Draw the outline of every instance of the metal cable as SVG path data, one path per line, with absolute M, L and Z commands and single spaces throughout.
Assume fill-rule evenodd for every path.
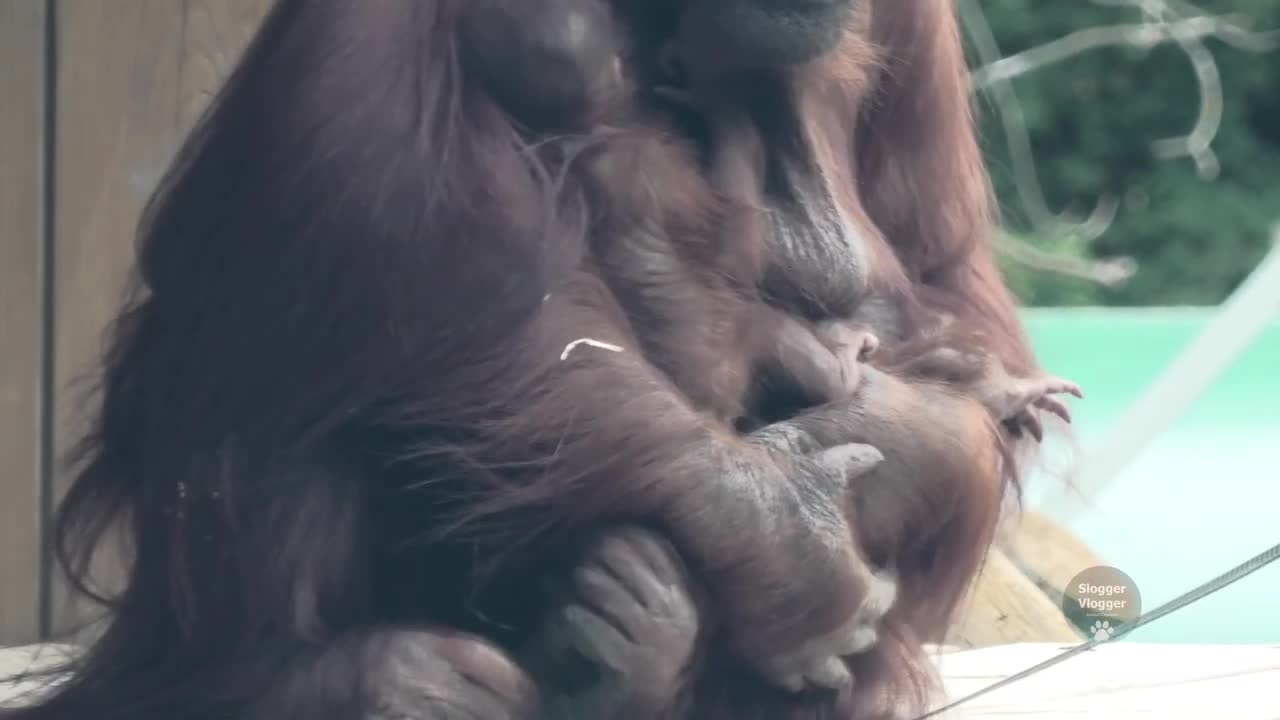
M 1091 638 L 1085 642 L 1024 670 L 938 708 L 917 717 L 916 720 L 927 720 L 987 694 L 1050 668 L 1102 644 L 1113 641 L 1137 629 L 1198 601 L 1252 574 L 1280 558 L 1280 543 L 1247 561 L 1137 618 L 1131 623 L 1119 627 L 1115 633 L 1106 639 Z

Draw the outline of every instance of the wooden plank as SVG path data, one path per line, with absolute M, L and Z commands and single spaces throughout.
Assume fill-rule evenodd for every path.
M 187 10 L 184 16 L 184 47 L 180 96 L 180 123 L 184 132 L 196 121 L 231 70 L 272 4 L 272 0 L 186 0 Z
M 0 557 L 0 644 L 31 642 L 39 638 L 43 411 L 45 230 L 44 225 L 45 172 L 46 0 L 5 0 L 0 3 L 0 103 L 6 108 L 0 115 L 0 348 L 0 454 Z
M 1090 547 L 1064 527 L 1042 513 L 1028 511 L 1010 520 L 1001 544 L 1011 561 L 1046 593 L 1055 603 L 1059 603 L 1070 582 L 1080 573 L 1087 569 L 1107 565 Z
M 1079 639 L 1079 634 L 1066 619 L 1059 605 L 1048 596 L 1000 549 L 992 549 L 948 641 L 952 645 L 963 648 L 978 648 L 1022 642 L 1072 642 Z
M 187 130 L 234 61 L 266 6 L 264 0 L 78 0 L 58 4 L 57 215 L 55 225 L 56 346 L 55 363 L 57 426 L 54 448 L 60 458 L 83 435 L 92 405 L 83 405 L 75 381 L 97 368 L 104 331 L 118 310 L 126 278 L 133 264 L 135 227 L 141 210 Z M 53 588 L 55 627 L 62 631 L 83 621 L 85 608 L 72 600 L 60 584 Z M 104 557 L 101 574 L 108 591 L 114 587 L 120 558 Z M 60 467 L 54 487 L 63 492 L 72 473 Z
M 132 263 L 134 226 L 141 208 L 177 142 L 177 75 L 182 5 L 172 0 L 78 0 L 56 4 L 58 42 L 54 244 L 55 328 L 55 455 L 62 459 L 82 435 L 90 418 L 85 390 L 99 359 L 104 331 L 120 304 L 124 281 Z M 78 626 L 87 612 L 56 577 L 50 592 L 54 628 L 59 634 Z M 117 559 L 104 554 L 98 577 L 106 589 L 115 587 Z M 55 473 L 55 491 L 60 497 L 73 471 L 60 465 Z
M 36 702 L 42 693 L 50 689 L 49 678 L 40 673 L 47 673 L 75 658 L 78 650 L 74 645 L 38 644 L 20 647 L 0 648 L 0 709 L 21 707 Z
M 1064 588 L 1076 574 L 1088 568 L 1104 564 L 1086 545 L 1068 531 L 1041 513 L 1026 511 L 1009 517 L 1002 525 L 995 545 L 948 639 L 950 644 L 963 648 L 976 648 L 1022 642 L 1073 642 L 1082 636 L 1064 616 L 1061 605 Z

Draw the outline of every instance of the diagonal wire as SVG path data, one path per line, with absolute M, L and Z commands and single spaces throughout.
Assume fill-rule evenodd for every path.
M 959 706 L 1050 668 L 1105 643 L 1114 641 L 1145 625 L 1149 624 L 1215 593 L 1256 572 L 1280 558 L 1280 543 L 1209 581 L 1139 617 L 1132 622 L 1121 627 L 1112 635 L 1104 639 L 1096 637 L 1048 659 L 1042 662 L 917 717 L 916 720 L 924 720 L 938 716 Z

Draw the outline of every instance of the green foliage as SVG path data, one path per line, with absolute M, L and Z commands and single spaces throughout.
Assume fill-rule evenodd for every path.
M 1193 127 L 1200 105 L 1195 75 L 1186 54 L 1172 44 L 1146 50 L 1122 47 L 1096 49 L 1020 77 L 1013 84 L 1030 130 L 1039 179 L 1051 211 L 1085 214 L 1105 195 L 1119 200 L 1119 213 L 1109 230 L 1088 248 L 1039 245 L 1057 254 L 1128 255 L 1139 261 L 1139 273 L 1121 288 L 1110 289 L 1006 263 L 1011 284 L 1025 303 L 1040 305 L 1081 304 L 1145 305 L 1212 304 L 1222 301 L 1245 277 L 1267 251 L 1271 227 L 1280 221 L 1280 51 L 1258 55 L 1210 38 L 1205 42 L 1219 64 L 1225 101 L 1223 123 L 1213 146 L 1222 167 L 1217 179 L 1201 179 L 1191 158 L 1161 159 L 1152 152 L 1152 141 L 1183 135 Z M 1085 28 L 1137 22 L 1133 8 L 1081 1 L 980 0 L 1005 57 Z M 990 95 L 978 96 L 983 139 L 1005 219 L 1013 231 L 1033 229 L 1012 182 L 1004 129 Z M 1280 28 L 1280 3 L 1275 0 L 1204 0 L 1198 4 L 1208 13 L 1238 12 L 1253 18 L 1255 29 Z

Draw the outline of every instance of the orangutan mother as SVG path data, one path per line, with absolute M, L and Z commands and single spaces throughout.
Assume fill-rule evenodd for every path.
M 869 366 L 855 396 L 739 435 L 700 408 L 637 346 L 648 330 L 618 299 L 603 267 L 590 184 L 512 117 L 500 77 L 466 66 L 465 0 L 281 0 L 157 195 L 143 228 L 139 291 L 120 319 L 104 376 L 103 405 L 81 472 L 59 512 L 59 556 L 74 569 L 111 521 L 125 520 L 137 555 L 107 631 L 44 704 L 0 717 L 27 720 L 341 720 L 536 717 L 538 700 L 523 669 L 535 675 L 549 717 L 856 718 L 919 704 L 922 641 L 937 637 L 986 550 L 1010 466 L 997 422 L 973 393 L 970 369 L 922 379 L 905 363 L 945 316 L 948 345 L 1019 375 L 1033 364 L 989 254 L 986 185 L 969 121 L 962 58 L 949 8 L 934 0 L 612 0 L 630 39 L 619 70 L 643 81 L 660 70 L 667 47 L 691 70 L 739 89 L 695 105 L 708 117 L 739 104 L 764 143 L 763 196 L 771 244 L 762 282 L 769 303 L 811 323 L 863 322 L 880 334 L 888 360 Z M 623 198 L 653 190 L 676 204 L 729 194 L 690 152 L 663 165 L 663 183 L 613 188 Z M 574 570 L 567 613 L 538 600 L 540 583 Z M 561 1 L 513 1 L 507 9 L 533 17 Z M 729 141 L 688 125 L 692 147 Z M 672 540 L 674 552 L 648 532 L 617 527 L 646 524 Z M 878 568 L 891 568 L 900 581 L 894 598 Z M 583 38 L 576 19 L 563 28 L 569 43 Z M 566 669 L 569 654 L 595 662 Z M 604 530 L 585 554 L 576 546 Z
M 852 337 L 853 348 L 864 348 L 868 328 L 881 339 L 876 354 L 858 360 L 852 396 L 782 422 L 796 452 L 851 441 L 870 442 L 884 452 L 885 462 L 855 482 L 850 513 L 861 556 L 900 575 L 899 605 L 877 629 L 878 647 L 844 658 L 857 684 L 799 696 L 762 688 L 729 656 L 717 654 L 716 628 L 703 628 L 711 660 L 688 664 L 690 647 L 668 639 L 666 657 L 654 651 L 660 637 L 677 636 L 659 610 L 688 623 L 688 596 L 654 589 L 682 583 L 668 550 L 657 579 L 627 578 L 631 594 L 606 589 L 597 572 L 579 567 L 565 619 L 543 632 L 573 637 L 576 651 L 611 669 L 611 703 L 642 687 L 670 687 L 684 693 L 648 699 L 650 708 L 683 708 L 671 716 L 753 718 L 898 717 L 922 710 L 931 679 L 921 656 L 921 643 L 941 639 L 988 546 L 1004 491 L 1017 474 L 1014 444 L 1028 433 L 1038 440 L 1043 431 L 1034 411 L 1042 408 L 1069 420 L 1066 407 L 1049 396 L 1061 392 L 1080 394 L 1074 384 L 1044 375 L 1037 368 L 987 245 L 991 224 L 987 180 L 974 137 L 958 28 L 946 2 L 790 3 L 789 29 L 806 28 L 803 42 L 767 22 L 757 3 L 689 4 L 675 26 L 653 20 L 666 11 L 621 3 L 635 57 L 660 59 L 635 73 L 653 87 L 653 105 L 679 95 L 674 125 L 699 146 L 706 177 L 733 210 L 721 218 L 727 252 L 711 243 L 722 275 L 758 267 L 767 305 L 812 322 L 824 338 Z M 651 240 L 634 249 L 614 239 L 602 246 L 625 271 L 607 271 L 630 315 L 649 318 L 638 333 L 658 335 L 651 357 L 678 379 L 685 376 L 679 362 L 663 364 L 663 358 L 688 359 L 665 331 L 696 313 Z M 747 410 L 756 420 L 780 418 L 768 395 Z M 609 705 L 591 717 L 667 717 L 656 711 L 630 713 Z M 631 537 L 653 557 L 665 554 L 652 539 Z M 605 551 L 603 564 L 618 580 L 623 565 Z M 628 303 L 627 285 L 645 284 L 642 301 Z M 632 183 L 644 187 L 644 168 L 631 163 Z M 509 38 L 499 56 L 520 52 L 521 41 Z M 674 679 L 650 666 L 694 671 Z M 603 608 L 599 622 L 581 615 L 585 608 Z M 698 196 L 670 182 L 670 196 Z M 591 5 L 584 0 L 559 0 L 558 8 Z M 588 116 L 599 123 L 616 103 Z M 763 248 L 751 246 L 762 223 Z M 768 325 L 770 313 L 755 313 L 757 323 Z M 584 48 L 605 54 L 607 43 Z M 667 204 L 663 217 L 680 215 Z

